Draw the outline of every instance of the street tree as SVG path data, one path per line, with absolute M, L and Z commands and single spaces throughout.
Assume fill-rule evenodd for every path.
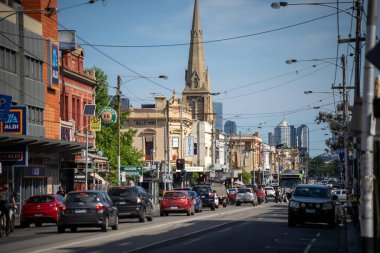
M 108 180 L 111 184 L 115 184 L 118 182 L 117 155 L 117 124 L 110 126 L 102 126 L 102 130 L 96 134 L 96 147 L 97 151 L 101 151 L 109 160 L 109 167 Z M 127 131 L 122 131 L 120 135 L 120 158 L 122 166 L 129 165 L 141 165 L 141 161 L 142 153 L 133 146 L 133 138 L 136 134 L 136 130 L 132 129 L 128 129 Z M 96 97 L 96 114 L 98 117 L 101 110 L 108 105 L 116 109 L 117 102 L 110 101 L 109 92 L 109 86 L 106 74 L 101 69 L 94 67 L 91 69 L 95 71 L 96 80 L 97 80 L 95 89 Z M 123 112 L 120 116 L 121 126 L 128 118 L 128 114 Z M 117 99 L 116 95 L 113 99 Z

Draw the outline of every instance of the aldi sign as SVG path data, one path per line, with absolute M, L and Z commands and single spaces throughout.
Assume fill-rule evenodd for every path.
M 4 165 L 27 165 L 26 150 L 26 146 L 24 145 L 22 145 L 16 148 L 7 148 L 5 151 L 4 149 L 0 150 L 0 162 Z
M 0 122 L 0 133 L 5 133 L 14 134 L 25 135 L 26 133 L 26 108 L 25 106 L 21 106 L 19 107 L 11 107 L 9 110 L 8 115 L 6 119 Z

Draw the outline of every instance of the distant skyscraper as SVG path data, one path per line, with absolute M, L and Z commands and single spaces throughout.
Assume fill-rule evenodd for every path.
M 275 144 L 278 145 L 282 144 L 288 146 L 286 147 L 291 147 L 290 134 L 290 128 L 288 123 L 284 120 L 279 123 L 279 125 L 274 129 L 275 139 Z
M 221 131 L 223 131 L 223 104 L 220 102 L 214 102 L 212 103 L 213 107 L 213 111 L 215 114 L 215 128 Z
M 273 132 L 269 132 L 268 135 L 268 141 L 270 146 L 274 146 L 276 145 L 275 141 L 275 137 Z
M 237 133 L 236 124 L 234 121 L 228 120 L 224 125 L 224 132 L 227 134 L 235 134 Z
M 291 125 L 289 126 L 290 130 L 290 147 L 295 148 L 297 148 L 297 129 L 293 126 L 295 125 Z
M 297 146 L 299 150 L 304 152 L 304 154 L 310 153 L 309 152 L 308 148 L 309 142 L 309 128 L 304 124 L 303 124 L 297 128 L 297 133 L 298 141 Z

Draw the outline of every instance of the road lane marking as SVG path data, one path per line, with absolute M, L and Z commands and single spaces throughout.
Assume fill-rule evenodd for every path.
M 227 228 L 217 231 L 220 233 L 225 232 L 231 230 L 231 228 Z
M 128 234 L 134 234 L 134 233 L 146 230 L 151 230 L 172 225 L 189 222 L 190 221 L 208 219 L 214 217 L 220 216 L 220 213 L 215 213 L 200 217 L 197 216 L 187 219 L 179 220 L 152 226 L 135 229 L 123 231 L 122 232 L 112 233 L 105 235 L 103 234 L 95 237 L 82 240 L 59 245 L 51 247 L 30 252 L 31 253 L 51 252 L 51 251 L 62 248 L 70 247 L 94 241 L 105 240 L 103 239 L 114 238 L 120 236 L 125 236 Z M 174 238 L 164 240 L 159 242 L 144 246 L 133 250 L 134 251 L 142 249 L 151 246 L 156 245 L 169 240 L 177 239 L 177 237 L 172 237 Z M 251 208 L 247 207 L 243 207 L 242 209 L 238 209 L 228 212 L 228 214 L 234 214 L 243 212 Z M 211 227 L 204 229 L 196 231 L 200 232 L 221 226 L 234 222 L 237 220 L 227 222 Z M 179 239 L 185 235 L 182 235 L 178 237 Z M 193 234 L 192 232 L 187 235 Z
M 312 246 L 312 244 L 314 244 L 319 236 L 320 236 L 320 233 L 317 233 L 316 235 L 310 242 L 305 249 L 303 253 L 308 253 L 310 250 Z

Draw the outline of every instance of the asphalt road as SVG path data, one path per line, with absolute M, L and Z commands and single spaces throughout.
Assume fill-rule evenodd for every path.
M 332 230 L 321 224 L 308 224 L 291 228 L 287 227 L 287 204 L 268 203 L 257 207 L 250 205 L 221 207 L 215 211 L 211 211 L 207 208 L 202 212 L 189 217 L 184 214 L 175 214 L 165 217 L 155 216 L 153 222 L 139 223 L 137 219 L 122 219 L 118 231 L 109 230 L 105 233 L 96 228 L 78 228 L 78 232 L 71 233 L 69 229 L 63 234 L 58 234 L 56 226 L 47 224 L 39 228 L 33 227 L 17 230 L 7 238 L 0 238 L 0 252 L 26 252 L 30 253 L 45 252 L 97 252 L 101 253 L 118 252 L 179 252 L 183 253 L 190 252 L 229 252 L 233 253 L 244 252 L 287 252 L 291 253 L 300 252 L 308 253 L 313 252 L 329 253 L 334 252 L 344 252 L 344 230 L 342 225 Z

